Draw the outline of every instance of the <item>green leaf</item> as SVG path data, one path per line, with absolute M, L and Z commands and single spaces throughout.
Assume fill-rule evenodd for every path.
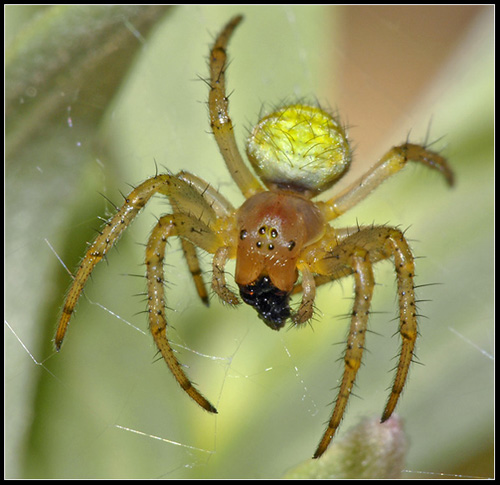
M 350 431 L 340 440 L 334 441 L 323 455 L 319 458 L 306 461 L 287 473 L 284 477 L 290 479 L 308 478 L 321 479 L 400 478 L 404 467 L 408 444 L 403 428 L 401 419 L 397 416 L 392 416 L 389 420 L 382 424 L 379 418 L 366 418 Z

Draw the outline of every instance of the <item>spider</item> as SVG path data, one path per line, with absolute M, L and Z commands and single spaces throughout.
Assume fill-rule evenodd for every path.
M 241 303 L 237 294 L 226 284 L 225 267 L 228 260 L 236 258 L 235 280 L 242 300 L 256 310 L 261 320 L 273 330 L 280 330 L 289 319 L 296 326 L 302 326 L 313 317 L 316 287 L 353 274 L 355 284 L 354 301 L 344 360 L 344 372 L 330 421 L 314 454 L 316 459 L 325 452 L 341 421 L 361 363 L 374 284 L 373 265 L 381 260 L 393 259 L 398 288 L 401 346 L 395 379 L 381 421 L 386 421 L 393 412 L 406 381 L 417 338 L 417 315 L 414 285 L 414 258 L 402 230 L 386 226 L 360 226 L 353 228 L 334 228 L 329 223 L 352 208 L 388 178 L 402 169 L 409 160 L 421 163 L 442 173 L 449 185 L 453 185 L 453 174 L 445 158 L 423 146 L 407 143 L 392 148 L 365 174 L 340 193 L 325 201 L 312 201 L 316 196 L 328 189 L 345 174 L 351 164 L 351 151 L 345 129 L 336 118 L 317 106 L 298 104 L 282 107 L 262 118 L 250 133 L 246 147 L 246 153 L 256 175 L 248 168 L 238 150 L 228 109 L 225 81 L 228 42 L 243 16 L 237 16 L 230 20 L 217 37 L 209 54 L 209 112 L 212 131 L 228 169 L 246 200 L 236 209 L 214 188 L 195 175 L 184 171 L 177 174 L 157 174 L 135 188 L 88 249 L 75 275 L 64 304 L 54 342 L 59 352 L 77 302 L 92 271 L 154 194 L 166 195 L 171 205 L 171 213 L 161 217 L 150 235 L 145 255 L 149 327 L 158 349 L 181 388 L 200 406 L 211 413 L 217 413 L 216 409 L 193 385 L 175 356 L 167 337 L 164 261 L 167 240 L 178 236 L 199 297 L 208 306 L 208 292 L 202 277 L 197 248 L 213 255 L 211 287 L 224 303 L 235 306 Z M 301 302 L 296 312 L 290 309 L 290 296 L 302 292 Z

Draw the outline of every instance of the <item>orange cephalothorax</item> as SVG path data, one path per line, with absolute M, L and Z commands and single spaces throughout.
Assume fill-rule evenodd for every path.
M 237 219 L 239 234 L 235 279 L 240 288 L 240 294 L 245 302 L 255 307 L 261 317 L 274 328 L 281 328 L 290 314 L 288 303 L 289 295 L 297 279 L 297 260 L 303 247 L 317 240 L 323 235 L 325 226 L 324 218 L 314 203 L 292 193 L 274 192 L 262 192 L 248 199 L 239 210 Z

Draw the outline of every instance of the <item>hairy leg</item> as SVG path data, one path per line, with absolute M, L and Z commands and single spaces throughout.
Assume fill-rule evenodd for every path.
M 344 356 L 344 373 L 332 415 L 327 428 L 313 456 L 315 458 L 320 457 L 328 447 L 341 421 L 357 375 L 362 359 L 370 305 L 373 292 L 374 283 L 372 265 L 366 251 L 362 249 L 354 249 L 349 256 L 349 264 L 353 269 L 355 281 L 355 295 L 347 346 Z
M 407 143 L 400 146 L 394 147 L 390 150 L 365 174 L 339 194 L 327 201 L 318 203 L 322 210 L 328 220 L 333 220 L 346 212 L 365 198 L 384 181 L 405 167 L 408 161 L 414 161 L 422 164 L 443 174 L 450 187 L 454 182 L 454 176 L 450 167 L 445 158 L 436 153 L 428 150 L 423 146 Z
M 355 339 L 348 342 L 348 350 L 345 356 L 345 367 L 344 376 L 330 424 L 314 457 L 319 457 L 325 450 L 341 420 L 357 370 L 362 351 L 361 345 L 364 340 L 364 320 L 367 316 L 368 308 L 365 304 L 371 300 L 372 278 L 371 267 L 374 263 L 393 257 L 397 280 L 399 305 L 399 330 L 402 341 L 396 375 L 389 398 L 382 417 L 382 422 L 390 417 L 395 408 L 407 378 L 409 367 L 412 361 L 417 334 L 417 316 L 414 287 L 414 262 L 412 253 L 402 232 L 395 228 L 375 226 L 348 230 L 343 230 L 343 237 L 338 240 L 332 237 L 331 245 L 324 243 L 321 251 L 310 248 L 309 263 L 311 271 L 318 275 L 335 275 L 339 278 L 351 274 L 355 277 L 356 291 L 349 339 Z M 366 259 L 360 259 L 363 252 L 366 252 Z M 362 329 L 361 335 L 358 329 Z
M 164 272 L 163 265 L 166 243 L 169 237 L 187 234 L 194 226 L 199 232 L 202 224 L 199 220 L 191 218 L 184 214 L 162 216 L 154 228 L 147 245 L 146 254 L 146 263 L 148 288 L 149 326 L 156 344 L 168 367 L 181 387 L 192 399 L 209 412 L 216 413 L 216 409 L 192 384 L 179 363 L 168 341 L 167 334 L 166 304 L 164 292 Z M 206 228 L 207 248 L 217 243 L 215 236 L 210 236 Z

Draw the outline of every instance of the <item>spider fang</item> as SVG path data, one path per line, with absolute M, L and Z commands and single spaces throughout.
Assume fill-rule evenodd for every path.
M 269 277 L 263 276 L 254 283 L 240 287 L 240 294 L 244 302 L 256 309 L 260 318 L 273 330 L 279 330 L 284 326 L 286 321 L 291 315 L 289 304 L 290 293 L 280 290 L 273 285 Z

